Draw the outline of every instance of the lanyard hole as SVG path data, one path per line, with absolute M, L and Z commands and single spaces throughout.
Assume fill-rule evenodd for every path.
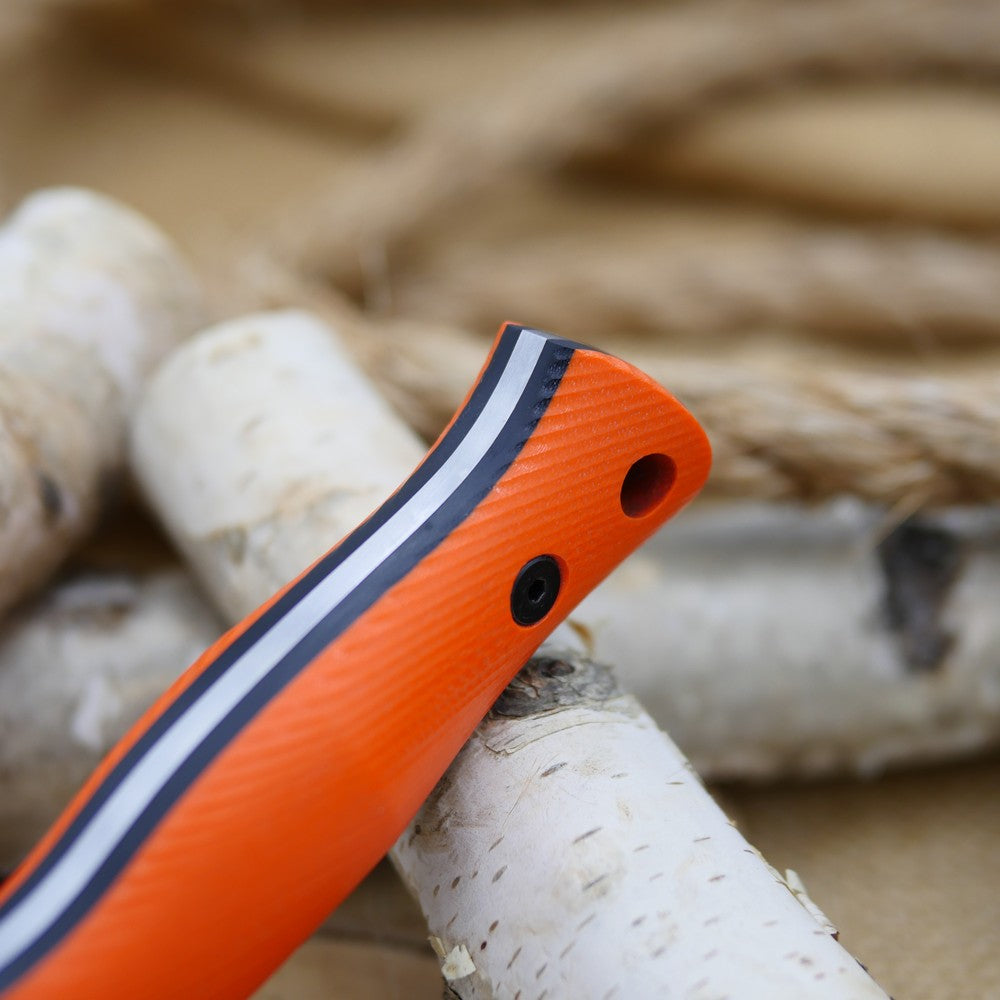
M 653 453 L 637 460 L 629 469 L 622 484 L 620 498 L 622 510 L 629 518 L 640 518 L 652 511 L 664 498 L 674 483 L 676 476 L 676 466 L 672 459 L 663 454 Z

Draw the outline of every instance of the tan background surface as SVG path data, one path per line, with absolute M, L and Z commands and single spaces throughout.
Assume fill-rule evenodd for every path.
M 208 275 L 238 241 L 312 186 L 328 185 L 374 150 L 395 125 L 466 86 L 486 88 L 520 66 L 614 24 L 612 9 L 498 8 L 465 13 L 350 15 L 209 21 L 158 21 L 134 20 L 127 15 L 83 20 L 44 42 L 8 44 L 0 108 L 0 196 L 6 207 L 34 187 L 65 183 L 89 185 L 127 200 L 173 234 Z M 767 788 L 721 788 L 722 799 L 750 839 L 777 868 L 793 867 L 842 933 L 842 940 L 898 999 L 935 1000 L 1000 996 L 1000 760 L 993 758 L 901 773 L 864 783 L 845 780 Z M 829 87 L 750 103 L 700 124 L 644 169 L 672 179 L 658 205 L 725 225 L 777 197 L 827 211 L 921 214 L 959 229 L 1000 222 L 1000 92 L 949 83 L 923 90 L 891 85 L 865 90 Z M 389 871 L 381 868 L 265 988 L 262 997 L 438 997 L 437 969 L 416 914 Z M 456 219 L 444 219 L 419 265 L 432 270 L 434 255 L 474 237 L 507 246 L 525 214 L 586 229 L 579 206 L 593 205 L 594 219 L 632 218 L 630 182 L 597 190 L 567 186 L 548 199 L 515 198 L 518 186 Z

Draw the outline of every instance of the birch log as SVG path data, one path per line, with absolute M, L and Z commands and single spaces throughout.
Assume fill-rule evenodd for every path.
M 40 599 L 11 613 L 0 640 L 0 869 L 12 867 L 37 840 L 121 734 L 201 651 L 217 638 L 223 628 L 185 572 L 173 568 L 138 578 L 111 572 L 86 575 L 57 584 Z
M 360 523 L 394 490 L 424 456 L 425 448 L 368 383 L 329 328 L 305 313 L 290 311 L 248 316 L 206 330 L 174 352 L 152 379 L 136 414 L 131 450 L 133 467 L 152 504 L 219 608 L 231 621 L 242 618 Z
M 700 783 L 684 757 L 635 700 L 617 690 L 609 672 L 585 660 L 554 656 L 533 660 L 498 701 L 395 846 L 392 859 L 423 909 L 452 994 L 465 1000 L 555 1000 L 563 997 L 610 998 L 824 998 L 854 1000 L 886 996 L 836 940 L 832 929 L 792 879 L 784 881 L 739 834 Z
M 877 508 L 843 504 L 814 512 L 763 505 L 696 505 L 603 584 L 573 615 L 576 632 L 563 627 L 560 641 L 614 664 L 623 681 L 680 741 L 705 776 L 758 778 L 848 770 L 870 772 L 887 764 L 952 755 L 986 746 L 1000 738 L 1000 628 L 989 604 L 1000 587 L 1000 529 L 988 514 L 952 514 L 889 537 L 901 544 L 891 556 L 879 546 L 883 515 Z M 274 313 L 237 320 L 209 331 L 182 346 L 152 379 L 136 415 L 132 461 L 150 499 L 215 602 L 231 621 L 244 616 L 360 522 L 416 466 L 424 449 L 362 379 L 329 330 L 302 313 Z
M 893 528 L 883 510 L 845 498 L 812 511 L 787 505 L 739 504 L 698 505 L 614 572 L 572 615 L 578 630 L 561 626 L 560 641 L 615 666 L 623 681 L 689 754 L 699 773 L 717 778 L 770 778 L 780 774 L 813 775 L 843 770 L 871 774 L 893 764 L 945 758 L 1000 743 L 1000 621 L 995 613 L 1000 584 L 1000 512 L 990 508 L 946 510 L 909 519 Z
M 83 190 L 55 189 L 29 197 L 0 230 L 0 474 L 0 610 L 46 578 L 74 543 L 92 527 L 124 463 L 125 420 L 145 376 L 164 353 L 199 324 L 198 295 L 189 273 L 165 238 L 141 217 L 111 200 Z

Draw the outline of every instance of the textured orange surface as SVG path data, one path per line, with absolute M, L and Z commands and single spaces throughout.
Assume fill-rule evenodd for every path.
M 597 351 L 576 351 L 550 404 L 519 456 L 468 518 L 317 657 L 251 721 L 183 795 L 91 912 L 9 993 L 9 997 L 78 996 L 97 985 L 103 997 L 241 996 L 250 992 L 300 943 L 386 852 L 496 697 L 541 641 L 616 564 L 695 494 L 708 475 L 708 442 L 694 419 L 662 388 L 625 363 Z M 562 568 L 562 586 L 551 612 L 535 626 L 518 626 L 510 616 L 510 590 L 521 566 L 539 553 L 555 556 Z M 677 471 L 666 495 L 639 516 L 626 515 L 620 494 L 631 465 L 649 454 L 668 455 Z M 216 655 L 219 645 L 208 651 L 125 739 L 127 748 Z

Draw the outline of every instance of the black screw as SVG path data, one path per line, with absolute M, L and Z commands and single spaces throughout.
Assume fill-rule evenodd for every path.
M 540 621 L 553 607 L 559 592 L 561 581 L 561 575 L 557 561 L 549 555 L 542 555 L 532 559 L 523 566 L 516 577 L 511 594 L 511 612 L 515 622 L 523 626 L 530 626 Z

